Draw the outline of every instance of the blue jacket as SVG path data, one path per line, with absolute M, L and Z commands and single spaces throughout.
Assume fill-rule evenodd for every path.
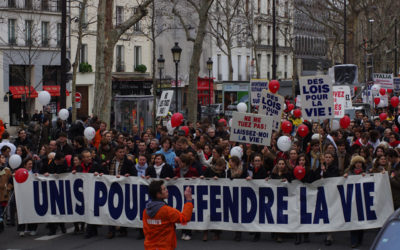
M 171 149 L 170 149 L 166 152 L 162 149 L 158 151 L 157 150 L 156 154 L 160 154 L 164 155 L 166 159 L 166 163 L 173 167 L 174 169 L 175 167 L 175 159 L 176 155 L 174 151 Z

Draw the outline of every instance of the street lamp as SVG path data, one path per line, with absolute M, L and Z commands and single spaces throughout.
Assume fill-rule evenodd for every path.
M 159 93 L 161 94 L 162 86 L 161 86 L 162 72 L 163 68 L 164 70 L 165 58 L 164 60 L 162 53 L 158 59 L 157 59 L 160 77 L 159 79 L 160 81 L 159 89 Z
M 370 48 L 372 48 L 372 29 L 373 31 L 372 26 L 375 20 L 373 19 L 369 19 L 370 27 Z
M 211 74 L 213 66 L 213 62 L 211 58 L 209 58 L 207 62 L 207 67 L 209 75 L 209 107 L 211 103 L 211 95 L 212 97 L 211 92 Z
M 175 62 L 176 70 L 175 94 L 175 99 L 176 105 L 175 112 L 178 112 L 178 63 L 179 65 L 182 49 L 179 47 L 178 42 L 175 42 L 175 46 L 171 49 L 173 56 L 173 61 Z

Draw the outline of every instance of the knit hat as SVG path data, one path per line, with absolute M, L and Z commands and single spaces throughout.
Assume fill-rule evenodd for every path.
M 364 157 L 357 155 L 356 155 L 352 157 L 350 165 L 351 166 L 355 165 L 357 162 L 361 162 L 361 163 L 365 164 L 365 160 Z

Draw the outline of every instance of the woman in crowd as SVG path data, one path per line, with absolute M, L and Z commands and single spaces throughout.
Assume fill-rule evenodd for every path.
M 381 155 L 376 158 L 372 168 L 369 171 L 369 173 L 373 173 L 386 172 L 386 171 L 390 173 L 391 168 L 389 163 L 385 155 Z
M 167 180 L 174 177 L 174 171 L 172 167 L 167 162 L 166 164 L 166 159 L 164 155 L 158 152 L 155 156 L 154 165 L 150 166 L 146 169 L 146 178 L 158 178 L 156 179 L 162 178 L 166 178 Z
M 161 141 L 161 146 L 162 146 L 161 150 L 157 151 L 156 154 L 162 154 L 164 157 L 164 162 L 166 163 L 173 168 L 175 167 L 175 159 L 176 155 L 173 149 L 172 144 L 172 140 L 168 137 L 164 137 Z

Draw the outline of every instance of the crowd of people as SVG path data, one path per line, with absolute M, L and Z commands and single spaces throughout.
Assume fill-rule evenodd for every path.
M 69 125 L 60 120 L 53 124 L 45 117 L 31 126 L 41 129 L 34 133 L 28 128 L 20 128 L 12 140 L 7 130 L 3 132 L 0 147 L 0 214 L 5 214 L 5 223 L 9 225 L 8 229 L 14 227 L 17 223 L 15 199 L 13 195 L 13 170 L 8 167 L 8 160 L 11 155 L 18 154 L 23 160 L 20 167 L 28 170 L 30 174 L 40 174 L 45 175 L 67 173 L 88 173 L 121 176 L 139 176 L 144 178 L 163 179 L 168 180 L 174 178 L 223 178 L 252 180 L 257 179 L 279 179 L 284 182 L 290 182 L 294 179 L 293 170 L 296 166 L 303 166 L 307 174 L 301 181 L 309 184 L 321 178 L 340 177 L 345 178 L 350 175 L 364 175 L 368 173 L 388 173 L 393 193 L 394 209 L 400 208 L 400 144 L 397 119 L 391 116 L 382 121 L 378 118 L 372 119 L 359 111 L 346 129 L 331 130 L 332 124 L 329 120 L 319 122 L 301 121 L 297 118 L 291 117 L 290 112 L 286 118 L 294 124 L 292 132 L 285 134 L 281 131 L 275 131 L 272 137 L 271 146 L 261 146 L 237 143 L 229 140 L 230 129 L 225 119 L 213 124 L 206 120 L 196 123 L 186 122 L 190 132 L 176 128 L 172 134 L 168 134 L 168 129 L 159 124 L 154 132 L 150 127 L 140 132 L 138 126 L 134 125 L 130 134 L 107 128 L 107 124 L 97 119 L 85 117 Z M 84 233 L 87 239 L 97 235 L 97 225 L 75 223 L 74 233 Z M 17 224 L 19 236 L 36 235 L 38 224 Z M 284 153 L 277 147 L 277 140 L 282 134 L 292 138 L 292 148 Z M 118 235 L 127 236 L 127 228 L 109 226 L 107 238 L 111 239 Z M 363 230 L 351 231 L 351 246 L 356 247 L 363 243 Z M 55 234 L 59 227 L 64 234 L 66 225 L 50 223 L 47 227 L 49 236 Z M 309 242 L 311 237 L 308 233 L 295 233 L 295 244 Z M 84 136 L 84 129 L 91 125 L 96 131 L 95 139 L 88 141 Z M 296 128 L 302 123 L 309 127 L 309 134 L 304 137 L 297 136 Z M 272 233 L 272 238 L 277 242 L 282 242 L 286 237 L 280 233 Z M 182 230 L 182 240 L 190 240 L 192 235 L 191 230 Z M 323 243 L 330 246 L 333 242 L 333 233 L 328 233 Z M 231 149 L 238 146 L 241 148 L 240 154 L 231 155 Z M 219 240 L 222 231 L 212 231 L 214 240 Z M 234 240 L 242 241 L 242 232 L 235 232 Z M 254 241 L 260 240 L 261 232 L 254 232 L 252 237 Z M 201 240 L 208 241 L 209 231 L 203 231 Z M 138 229 L 138 239 L 144 239 L 143 231 Z M 319 134 L 318 139 L 312 139 L 313 134 Z

